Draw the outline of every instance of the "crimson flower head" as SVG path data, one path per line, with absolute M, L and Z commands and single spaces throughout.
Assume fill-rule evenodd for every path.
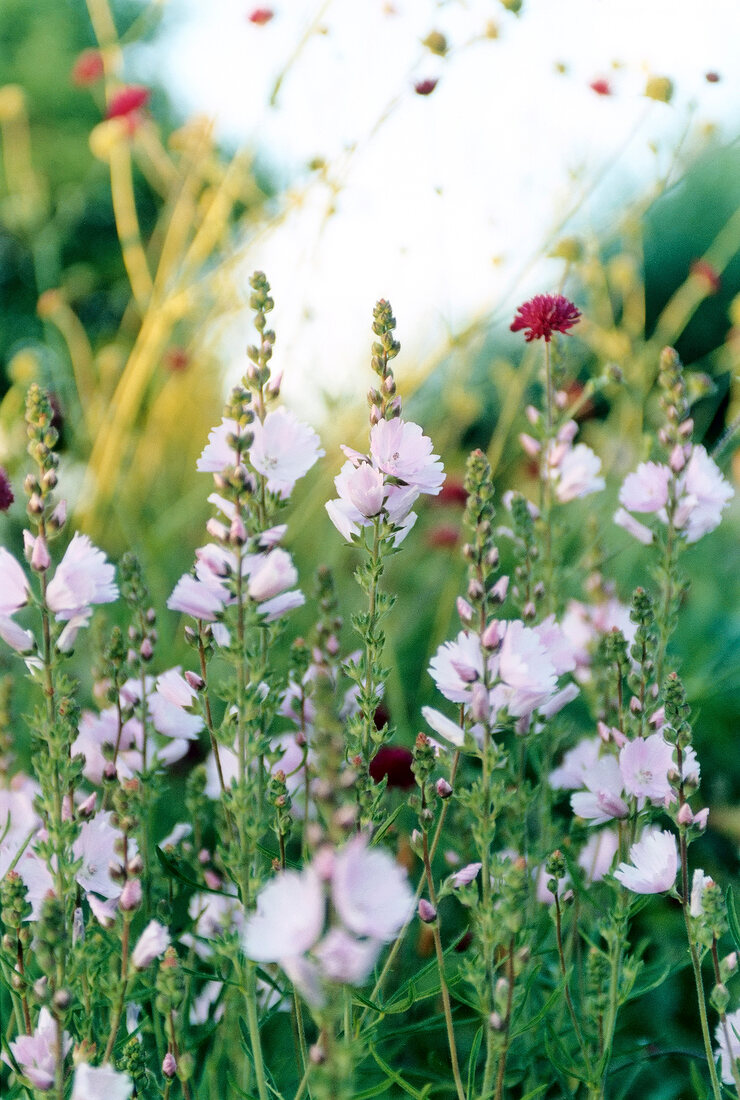
M 565 333 L 581 318 L 581 313 L 574 304 L 562 295 L 545 294 L 536 296 L 519 307 L 515 318 L 510 327 L 511 331 L 527 330 L 525 338 L 527 342 L 544 337 L 545 341 L 549 342 L 553 332 Z
M 435 78 L 426 78 L 415 83 L 414 88 L 416 94 L 423 96 L 427 96 L 431 94 L 437 86 L 438 80 Z
M 6 470 L 0 466 L 0 512 L 7 511 L 11 504 L 13 503 L 14 497 L 9 477 Z
M 128 117 L 147 104 L 150 96 L 149 90 L 145 87 L 137 85 L 131 85 L 122 88 L 112 96 L 105 115 L 109 119 L 119 117 Z
M 592 81 L 589 86 L 597 95 L 604 96 L 609 96 L 613 94 L 611 87 L 607 79 L 603 78 L 597 78 Z

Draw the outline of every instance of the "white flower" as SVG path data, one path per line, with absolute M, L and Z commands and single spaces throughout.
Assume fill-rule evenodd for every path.
M 4 547 L 0 547 L 0 616 L 11 616 L 28 602 L 29 592 L 28 581 L 23 569 L 16 560 Z
M 671 889 L 674 885 L 678 867 L 678 854 L 675 836 L 671 832 L 655 829 L 645 830 L 639 841 L 632 845 L 629 853 L 631 864 L 621 863 L 614 876 L 631 891 L 642 894 L 662 893 Z
M 138 970 L 143 969 L 162 954 L 170 944 L 170 936 L 168 930 L 156 920 L 152 920 L 145 928 L 135 946 L 131 956 L 131 962 L 134 968 Z
M 315 871 L 309 867 L 300 873 L 293 871 L 283 871 L 264 887 L 258 896 L 256 912 L 246 921 L 243 942 L 246 957 L 258 962 L 283 962 L 288 958 L 303 955 L 315 945 L 323 929 L 326 907 L 322 885 Z
M 358 836 L 348 842 L 335 858 L 332 879 L 332 899 L 338 915 L 347 928 L 356 934 L 388 942 L 395 938 L 414 911 L 415 900 L 407 880 L 406 872 L 382 849 L 368 847 L 365 837 Z
M 127 1074 L 116 1071 L 108 1064 L 96 1067 L 83 1062 L 78 1065 L 75 1071 L 73 1088 L 70 1100 L 129 1100 L 133 1091 L 133 1082 Z
M 681 482 L 683 497 L 679 502 L 678 512 L 682 511 L 686 517 L 682 524 L 687 542 L 692 543 L 716 528 L 721 521 L 721 513 L 729 501 L 734 495 L 734 491 L 702 446 L 695 446 L 692 450 L 691 457 L 682 477 Z
M 331 981 L 360 986 L 367 978 L 375 965 L 381 946 L 380 941 L 371 939 L 359 940 L 342 929 L 333 927 L 315 949 L 314 953 L 320 965 L 323 976 Z
M 690 898 L 690 915 L 696 919 L 703 914 L 703 896 L 705 889 L 709 886 L 714 884 L 714 880 L 709 876 L 705 875 L 701 869 L 696 869 L 693 874 Z
M 718 1048 L 717 1052 L 721 1058 L 721 1071 L 722 1081 L 731 1086 L 734 1081 L 732 1069 L 734 1061 L 740 1056 L 740 1009 L 726 1016 L 726 1034 L 722 1022 L 718 1024 L 715 1031 L 715 1039 Z
M 471 685 L 483 677 L 484 666 L 480 642 L 476 635 L 461 631 L 455 641 L 447 642 L 440 646 L 430 663 L 429 671 L 441 693 L 452 702 L 469 703 L 471 698 Z

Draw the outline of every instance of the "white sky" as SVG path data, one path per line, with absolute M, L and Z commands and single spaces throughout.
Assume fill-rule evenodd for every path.
M 167 55 L 156 60 L 183 112 L 211 114 L 224 141 L 253 146 L 288 186 L 293 206 L 280 227 L 263 236 L 249 251 L 244 273 L 263 267 L 275 293 L 276 365 L 286 368 L 285 395 L 306 401 L 315 378 L 360 399 L 367 387 L 371 310 L 378 296 L 392 300 L 403 348 L 397 370 L 440 349 L 447 337 L 483 311 L 510 311 L 531 292 L 551 289 L 557 272 L 543 257 L 543 244 L 564 213 L 576 205 L 581 228 L 600 227 L 665 173 L 688 126 L 684 149 L 699 148 L 707 124 L 716 122 L 725 138 L 735 138 L 740 110 L 740 5 L 737 0 L 526 0 L 519 19 L 494 0 L 329 0 L 274 0 L 275 18 L 263 28 L 249 24 L 250 0 L 171 0 L 172 24 L 166 33 Z M 224 345 L 235 377 L 242 373 L 249 326 L 245 315 Z M 677 89 L 670 107 L 641 95 L 648 73 L 671 76 Z M 444 32 L 452 51 L 445 60 L 435 57 L 419 44 L 432 29 Z M 274 107 L 268 103 L 276 79 L 312 24 L 316 27 L 287 69 Z M 339 189 L 335 194 L 306 164 L 321 156 Z M 414 94 L 413 81 L 438 76 L 440 84 L 428 98 Z M 597 77 L 609 78 L 615 96 L 598 97 L 587 85 Z M 491 20 L 499 27 L 498 39 L 480 39 Z M 710 69 L 722 76 L 716 85 L 704 80 Z

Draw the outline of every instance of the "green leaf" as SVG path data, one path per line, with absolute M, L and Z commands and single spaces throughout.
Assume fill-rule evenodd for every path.
M 483 1028 L 479 1027 L 476 1033 L 472 1045 L 468 1063 L 467 1100 L 472 1100 L 475 1090 L 475 1082 L 477 1061 L 482 1041 Z
M 195 888 L 200 892 L 209 892 L 224 897 L 233 897 L 224 891 L 216 889 L 212 889 L 203 883 L 183 872 L 180 868 L 170 857 L 165 854 L 159 846 L 155 846 L 155 851 L 158 859 L 167 877 L 184 882 L 186 884 Z
M 377 829 L 371 840 L 371 846 L 377 845 L 402 811 L 404 808 L 404 803 L 400 803 L 396 808 Z
M 729 927 L 736 949 L 740 951 L 740 925 L 737 914 L 732 886 L 728 886 L 725 897 Z
M 421 1091 L 417 1090 L 402 1078 L 400 1074 L 393 1070 L 378 1054 L 372 1044 L 369 1044 L 369 1049 L 372 1056 L 380 1068 L 387 1074 L 388 1080 L 392 1081 L 405 1092 L 416 1100 L 426 1100 L 432 1087 L 431 1083 L 427 1085 Z

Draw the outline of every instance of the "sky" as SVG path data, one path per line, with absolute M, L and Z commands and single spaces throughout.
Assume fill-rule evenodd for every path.
M 281 186 L 271 213 L 276 222 L 245 243 L 243 282 L 256 267 L 265 270 L 274 288 L 277 363 L 285 369 L 284 394 L 320 413 L 317 389 L 358 398 L 367 390 L 371 311 L 376 298 L 387 297 L 393 304 L 403 348 L 398 370 L 436 356 L 470 320 L 490 313 L 503 321 L 528 294 L 553 290 L 561 268 L 545 255 L 564 232 L 600 233 L 620 216 L 634 199 L 674 172 L 681 158 L 701 149 L 712 132 L 732 141 L 740 114 L 740 76 L 736 62 L 740 17 L 738 0 L 525 0 L 519 17 L 494 0 L 273 0 L 274 17 L 262 27 L 249 21 L 252 4 L 237 0 L 170 0 L 163 39 L 167 50 L 151 57 L 183 114 L 209 114 L 225 144 L 251 147 Z M 246 315 L 224 334 L 223 350 L 232 380 L 244 370 L 243 348 L 250 337 Z M 668 76 L 676 88 L 670 105 L 644 97 L 648 76 Z M 433 31 L 444 33 L 450 51 L 435 57 L 421 42 Z M 606 79 L 613 95 L 597 95 L 588 85 Z M 439 81 L 429 96 L 416 94 L 418 81 Z

